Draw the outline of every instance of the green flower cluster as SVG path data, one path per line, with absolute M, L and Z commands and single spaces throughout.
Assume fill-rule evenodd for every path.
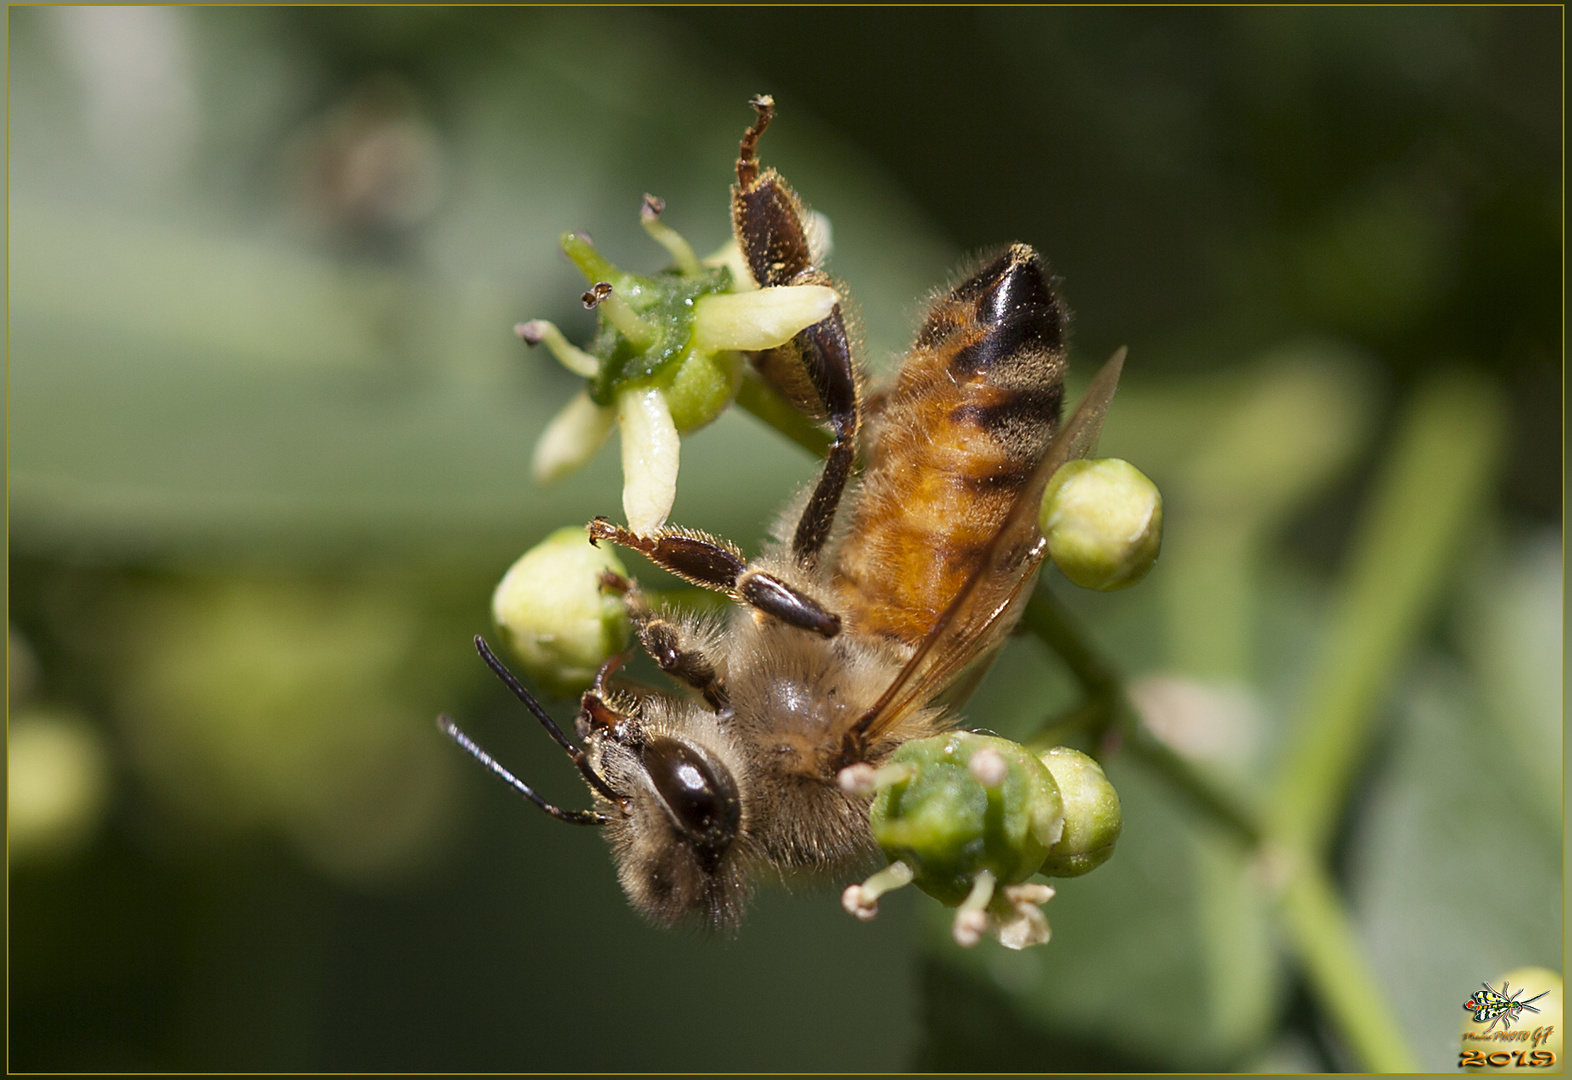
M 542 482 L 554 481 L 588 463 L 616 425 L 621 429 L 624 478 L 624 510 L 630 530 L 645 535 L 663 526 L 674 500 L 681 436 L 712 421 L 734 400 L 742 377 L 742 352 L 774 348 L 827 316 L 837 301 L 832 288 L 815 285 L 756 288 L 733 242 L 706 260 L 699 260 L 686 240 L 658 219 L 664 203 L 646 195 L 641 219 L 646 231 L 672 255 L 673 267 L 651 276 L 627 273 L 608 261 L 583 234 L 565 233 L 560 244 L 591 285 L 582 301 L 599 314 L 598 329 L 587 351 L 570 344 L 555 325 L 540 319 L 519 324 L 516 330 L 529 345 L 543 344 L 568 368 L 588 382 L 546 429 L 536 447 L 533 473 Z
M 1095 868 L 1109 857 L 1122 827 L 1118 797 L 1095 760 L 1062 746 L 1038 757 L 1015 742 L 994 736 L 958 731 L 903 744 L 882 769 L 855 766 L 842 772 L 842 786 L 852 794 L 875 792 L 870 811 L 871 832 L 892 864 L 866 881 L 845 890 L 842 904 L 861 919 L 875 916 L 879 895 L 910 883 L 957 911 L 953 926 L 956 941 L 965 946 L 974 945 L 987 933 L 1014 950 L 1047 942 L 1051 931 L 1040 907 L 1055 894 L 1052 886 L 1028 880 L 1037 874 L 1072 878 Z

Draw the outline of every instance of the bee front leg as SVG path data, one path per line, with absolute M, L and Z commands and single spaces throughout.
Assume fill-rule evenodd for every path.
M 604 539 L 639 552 L 660 567 L 697 586 L 723 592 L 754 609 L 800 629 L 808 630 L 827 638 L 840 632 L 840 619 L 812 597 L 770 573 L 751 568 L 736 546 L 698 532 L 667 527 L 651 535 L 637 535 L 601 516 L 590 523 L 588 529 L 592 544 Z
M 654 611 L 634 580 L 607 570 L 602 576 L 602 589 L 621 596 L 643 648 L 667 675 L 699 692 L 716 713 L 730 712 L 729 698 L 713 664 L 703 650 L 686 638 L 681 626 Z
M 829 538 L 839 502 L 853 466 L 860 420 L 859 392 L 852 350 L 839 303 L 826 318 L 777 348 L 749 354 L 750 362 L 762 381 L 799 411 L 830 426 L 835 437 L 814 490 L 798 522 L 792 541 L 793 557 L 802 565 L 812 567 Z M 813 284 L 834 286 L 832 279 L 817 266 L 804 208 L 795 193 L 774 170 L 759 171 L 756 148 L 773 115 L 773 100 L 763 95 L 751 101 L 758 118 L 742 139 L 737 166 L 737 184 L 733 192 L 733 227 L 737 242 L 754 280 L 761 287 Z

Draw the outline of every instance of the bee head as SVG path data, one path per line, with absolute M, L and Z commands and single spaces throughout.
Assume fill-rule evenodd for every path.
M 629 719 L 591 733 L 588 740 L 593 765 L 618 797 L 608 809 L 606 826 L 622 885 L 633 905 L 654 922 L 668 926 L 694 920 L 710 929 L 727 930 L 738 921 L 748 895 L 741 850 L 745 829 L 744 805 L 727 740 L 709 716 L 686 718 L 681 726 L 662 723 L 660 714 L 683 704 L 647 699 L 640 704 L 654 716 Z

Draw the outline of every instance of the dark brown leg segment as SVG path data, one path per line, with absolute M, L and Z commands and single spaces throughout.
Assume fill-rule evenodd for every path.
M 721 592 L 787 624 L 832 638 L 840 631 L 840 619 L 813 598 L 768 573 L 749 569 L 740 552 L 732 545 L 697 532 L 667 529 L 650 536 L 638 536 L 602 517 L 591 522 L 588 528 L 592 544 L 604 539 L 639 552 L 660 567 L 697 586 Z
M 632 622 L 644 649 L 663 671 L 676 680 L 701 693 L 714 712 L 720 713 L 729 710 L 729 699 L 711 661 L 701 650 L 683 641 L 679 626 L 655 613 L 634 580 L 608 571 L 602 577 L 603 589 L 622 596 Z
M 749 355 L 752 365 L 766 384 L 805 415 L 829 423 L 836 434 L 823 470 L 793 536 L 792 553 L 799 563 L 812 567 L 828 539 L 855 456 L 860 415 L 858 391 L 852 352 L 839 305 L 824 320 L 800 332 L 786 345 Z M 830 278 L 813 263 L 805 212 L 795 193 L 773 169 L 760 173 L 757 158 L 757 142 L 773 117 L 773 100 L 763 96 L 752 101 L 759 117 L 742 139 L 737 166 L 738 183 L 733 194 L 733 229 L 752 276 L 761 287 L 810 284 L 834 285 Z

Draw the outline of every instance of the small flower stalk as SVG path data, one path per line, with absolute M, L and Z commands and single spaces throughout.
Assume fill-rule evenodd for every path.
M 623 507 L 629 529 L 643 535 L 663 527 L 674 501 L 682 436 L 711 422 L 734 400 L 742 375 L 742 352 L 774 348 L 827 317 L 837 302 L 834 290 L 822 284 L 757 288 L 731 245 L 701 261 L 685 239 L 659 218 L 665 203 L 647 194 L 641 212 L 641 224 L 672 259 L 672 267 L 652 276 L 629 274 L 609 262 L 583 234 L 564 234 L 560 245 L 590 283 L 582 302 L 600 316 L 596 336 L 586 349 L 575 346 L 551 322 L 533 319 L 514 328 L 527 345 L 542 345 L 568 369 L 586 379 L 586 386 L 549 425 L 534 450 L 533 473 L 539 482 L 553 482 L 588 464 L 615 427 L 621 432 L 624 475 Z M 819 230 L 827 244 L 828 224 Z
M 1102 591 L 1118 590 L 1139 582 L 1156 562 L 1162 544 L 1162 499 L 1156 485 L 1132 465 L 1118 458 L 1073 460 L 1061 467 L 1047 486 L 1039 522 L 1053 562 L 1070 581 L 1082 587 Z

